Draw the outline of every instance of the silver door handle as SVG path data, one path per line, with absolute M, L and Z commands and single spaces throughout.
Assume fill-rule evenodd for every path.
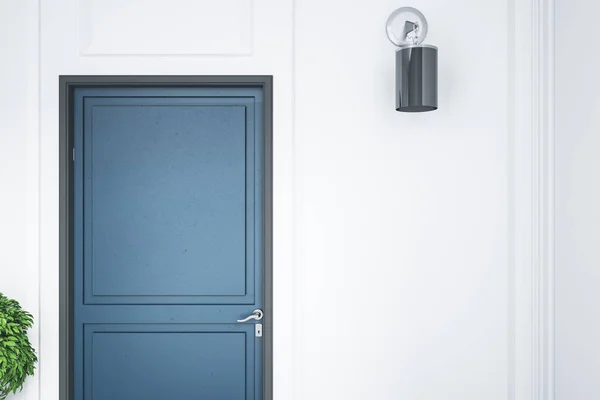
M 237 321 L 238 323 L 242 323 L 246 322 L 250 320 L 254 320 L 258 321 L 262 319 L 264 315 L 263 311 L 260 309 L 255 309 L 252 313 L 252 314 L 243 319 L 238 319 Z

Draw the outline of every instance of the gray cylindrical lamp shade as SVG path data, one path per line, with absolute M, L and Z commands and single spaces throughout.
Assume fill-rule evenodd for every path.
M 426 45 L 405 46 L 396 51 L 396 110 L 404 112 L 419 112 L 436 110 L 438 106 L 438 49 L 434 46 Z

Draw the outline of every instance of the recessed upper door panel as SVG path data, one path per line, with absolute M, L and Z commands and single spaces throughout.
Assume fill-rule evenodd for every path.
M 259 255 L 255 254 L 256 219 L 255 176 L 255 97 L 210 98 L 112 97 L 83 97 L 84 130 L 82 146 L 86 157 L 83 161 L 84 209 L 83 231 L 84 299 L 86 304 L 252 304 L 254 300 L 254 265 Z

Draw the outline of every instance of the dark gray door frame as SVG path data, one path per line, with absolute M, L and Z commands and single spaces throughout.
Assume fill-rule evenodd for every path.
M 75 88 L 84 87 L 202 87 L 213 86 L 262 87 L 264 92 L 264 153 L 265 157 L 264 174 L 264 216 L 265 220 L 264 242 L 265 268 L 264 280 L 265 296 L 264 301 L 265 309 L 263 339 L 264 356 L 263 369 L 264 400 L 272 400 L 273 396 L 272 374 L 273 362 L 272 276 L 272 138 L 273 80 L 272 76 L 59 76 L 59 84 L 60 178 L 59 186 L 60 194 L 60 225 L 59 240 L 60 296 L 59 300 L 60 316 L 59 374 L 60 378 L 60 400 L 73 400 L 73 324 L 73 306 L 72 302 L 73 284 L 73 181 L 72 160 L 73 138 L 73 92 Z

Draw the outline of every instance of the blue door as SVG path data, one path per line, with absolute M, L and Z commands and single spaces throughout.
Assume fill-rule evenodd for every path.
M 264 232 L 263 197 L 264 173 L 263 94 L 261 88 L 206 87 L 202 88 L 75 88 L 72 110 L 74 119 L 73 186 L 74 215 L 73 294 L 73 338 L 74 400 L 262 400 L 262 314 L 264 294 Z

